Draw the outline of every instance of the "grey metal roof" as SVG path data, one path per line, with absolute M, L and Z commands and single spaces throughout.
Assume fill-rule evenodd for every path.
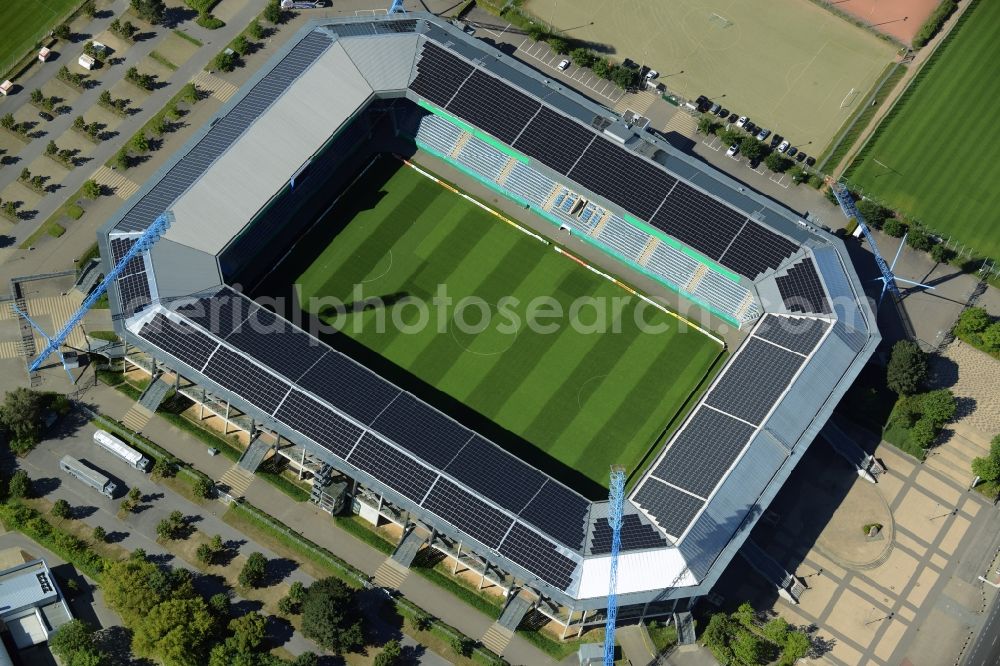
M 366 37 L 342 37 L 339 42 L 366 79 L 372 88 L 382 91 L 404 90 L 409 84 L 420 38 L 416 33 L 380 35 L 376 38 Z

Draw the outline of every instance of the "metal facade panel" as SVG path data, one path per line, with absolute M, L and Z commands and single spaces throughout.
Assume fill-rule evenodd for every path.
M 834 247 L 826 246 L 813 248 L 813 254 L 827 290 L 832 300 L 833 308 L 838 320 L 833 332 L 857 352 L 865 346 L 868 336 L 868 326 L 856 301 L 856 297 L 865 298 L 863 293 L 856 295 L 848 281 L 845 267 Z
M 758 514 L 764 509 L 754 505 L 786 457 L 781 446 L 768 434 L 762 431 L 754 440 L 739 462 L 707 505 L 705 511 L 695 521 L 679 545 L 690 569 L 698 579 L 703 578 L 721 553 L 729 544 L 752 510 Z M 755 515 L 753 521 L 760 515 Z
M 391 35 L 383 35 L 376 39 L 361 37 L 341 38 L 340 43 L 371 87 L 376 90 L 404 90 L 409 84 L 420 37 L 415 33 Z

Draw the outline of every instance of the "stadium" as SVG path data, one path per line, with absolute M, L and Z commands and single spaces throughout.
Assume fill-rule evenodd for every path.
M 400 524 L 406 535 L 393 558 L 408 566 L 419 547 L 435 549 L 529 602 L 534 611 L 574 629 L 603 621 L 609 590 L 611 538 L 605 489 L 609 464 L 622 464 L 629 473 L 617 589 L 622 620 L 684 611 L 710 590 L 881 340 L 863 289 L 838 239 L 645 131 L 635 131 L 614 114 L 430 14 L 313 21 L 277 54 L 98 233 L 106 272 L 123 256 L 144 230 L 167 212 L 172 224 L 150 250 L 133 260 L 109 293 L 116 328 L 128 345 L 128 361 L 152 374 L 171 373 L 180 391 L 251 433 L 250 452 L 273 447 L 312 475 L 314 501 L 328 507 L 332 478 L 346 480 L 355 510 Z M 549 289 L 560 298 L 626 293 L 653 307 L 650 318 L 673 322 L 659 338 L 621 333 L 576 338 L 515 333 L 513 341 L 494 329 L 466 338 L 354 334 L 349 322 L 371 319 L 442 283 L 490 298 L 516 286 L 528 297 Z M 334 295 L 352 306 L 336 331 L 313 334 L 330 312 L 304 303 L 312 295 Z M 518 214 L 500 212 L 447 181 L 463 180 Z M 343 286 L 378 278 L 377 290 L 353 302 Z M 581 379 L 608 376 L 584 394 Z M 657 304 L 672 299 L 690 320 Z M 288 296 L 303 299 L 292 308 L 273 305 Z

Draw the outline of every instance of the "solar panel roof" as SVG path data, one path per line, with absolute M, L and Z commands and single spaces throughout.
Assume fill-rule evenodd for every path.
M 654 476 L 675 486 L 704 498 L 708 497 L 754 434 L 755 428 L 731 417 L 704 407 L 699 407 L 677 438 L 672 442 L 661 460 L 652 472 Z
M 583 545 L 585 534 L 585 523 L 590 507 L 590 502 L 555 481 L 548 479 L 535 496 L 518 516 L 531 523 L 573 550 L 579 550 Z
M 743 228 L 719 261 L 737 272 L 751 279 L 766 271 L 775 269 L 798 249 L 797 244 L 751 220 Z
M 726 371 L 705 398 L 705 402 L 713 407 L 754 424 L 760 424 L 777 401 L 805 360 L 803 356 L 791 352 L 759 339 L 751 337 L 732 360 Z
M 439 478 L 422 505 L 427 509 L 454 525 L 459 529 L 490 548 L 496 549 L 513 523 L 512 519 L 499 510 L 465 491 L 447 479 Z
M 508 144 L 512 144 L 517 137 L 539 109 L 541 104 L 497 79 L 477 69 L 461 86 L 456 94 L 447 106 L 448 110 L 465 119 Z
M 561 174 L 567 174 L 590 143 L 597 139 L 592 131 L 542 105 L 538 113 L 524 129 L 513 145 L 514 148 L 537 160 Z
M 315 338 L 296 328 L 261 307 L 257 309 L 235 330 L 226 339 L 227 344 L 235 347 L 261 361 L 290 380 L 296 381 L 322 357 L 327 353 L 328 349 Z
M 292 390 L 275 414 L 276 418 L 333 453 L 342 459 L 347 459 L 349 453 L 358 441 L 364 431 L 326 406 L 298 390 Z
M 152 319 L 143 325 L 139 332 L 140 337 L 144 338 L 175 358 L 192 367 L 201 369 L 218 346 L 218 343 L 191 326 L 186 324 L 175 322 L 161 314 L 155 314 Z
M 807 257 L 790 268 L 785 276 L 776 276 L 775 281 L 785 306 L 790 312 L 828 314 L 833 312 L 812 260 Z
M 460 86 L 472 73 L 474 67 L 430 41 L 425 41 L 417 67 L 418 74 L 410 84 L 411 89 L 428 100 L 442 107 L 446 106 Z
M 438 475 L 424 466 L 418 464 L 410 457 L 396 449 L 386 442 L 366 432 L 347 459 L 349 463 L 369 474 L 414 502 L 419 504 L 427 494 Z
M 820 319 L 800 317 L 789 317 L 767 314 L 753 332 L 754 336 L 767 340 L 787 349 L 804 354 L 809 354 L 816 347 L 823 335 L 830 326 L 829 322 Z
M 627 551 L 661 548 L 666 546 L 666 540 L 660 532 L 647 523 L 642 522 L 638 515 L 631 514 L 623 516 L 620 534 L 620 547 L 622 552 Z M 607 518 L 599 518 L 595 521 L 592 532 L 590 552 L 595 555 L 609 554 L 612 549 L 612 531 Z
M 546 476 L 515 457 L 503 451 L 480 436 L 476 434 L 447 467 L 444 471 L 481 494 L 514 513 L 519 513 L 538 491 L 546 480 Z
M 395 398 L 401 394 L 401 390 L 382 378 L 338 352 L 330 350 L 297 381 L 300 386 L 340 409 L 360 422 L 369 425 Z
M 562 589 L 567 589 L 572 582 L 572 575 L 578 565 L 574 560 L 558 552 L 555 545 L 517 521 L 499 548 L 499 552 L 507 558 L 539 576 L 544 580 Z
M 249 314 L 252 309 L 257 307 L 252 301 L 226 286 L 213 293 L 197 299 L 190 303 L 177 307 L 175 311 L 199 326 L 223 339 L 236 329 L 239 325 Z
M 683 181 L 679 181 L 656 214 L 650 221 L 652 225 L 703 253 L 713 259 L 719 259 L 732 240 L 747 221 L 746 215 L 738 212 L 696 189 Z
M 568 176 L 582 186 L 609 199 L 644 220 L 650 220 L 676 179 L 650 165 L 641 158 L 622 147 L 613 145 L 608 139 L 598 136 L 589 146 Z
M 281 401 L 290 390 L 290 386 L 264 370 L 257 364 L 243 356 L 224 347 L 220 347 L 213 356 L 202 372 L 208 378 L 236 394 L 250 401 L 268 414 L 273 414 Z
M 373 429 L 438 468 L 444 468 L 457 455 L 459 451 L 471 438 L 473 433 L 410 394 L 404 392 L 393 402 L 392 409 L 385 410 L 372 424 Z
M 673 537 L 678 538 L 685 532 L 688 526 L 704 505 L 704 501 L 692 496 L 653 478 L 647 478 L 639 488 L 634 498 L 634 502 L 646 511 L 656 522 L 663 529 Z

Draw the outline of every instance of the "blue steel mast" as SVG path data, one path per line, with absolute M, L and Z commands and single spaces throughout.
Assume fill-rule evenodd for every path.
M 48 344 L 28 368 L 29 373 L 37 371 L 43 362 L 54 352 L 62 356 L 60 348 L 74 328 L 78 325 L 95 302 L 104 294 L 111 283 L 115 281 L 132 259 L 149 249 L 162 235 L 173 221 L 173 213 L 165 212 L 158 217 L 141 235 L 121 259 L 82 303 L 75 313 L 55 336 L 50 337 L 24 312 L 15 305 L 14 310 L 48 340 Z M 69 372 L 63 358 L 63 367 Z
M 894 268 L 901 254 L 906 238 L 905 234 L 891 265 L 886 262 L 879 249 L 863 217 L 857 209 L 849 190 L 841 183 L 837 182 L 833 184 L 832 188 L 843 213 L 846 217 L 855 219 L 872 250 L 877 264 L 882 275 L 876 279 L 882 283 L 882 289 L 878 303 L 881 303 L 887 291 L 891 293 L 897 298 L 902 298 L 898 288 L 897 281 L 928 289 L 934 289 L 934 287 L 914 281 L 898 277 L 894 273 Z
M 615 661 L 615 634 L 617 615 L 617 585 L 618 563 L 621 543 L 620 532 L 622 526 L 625 476 L 624 468 L 619 466 L 613 466 L 610 473 L 609 494 L 609 513 L 608 520 L 612 533 L 612 541 L 609 588 L 604 651 L 604 666 L 613 666 Z

